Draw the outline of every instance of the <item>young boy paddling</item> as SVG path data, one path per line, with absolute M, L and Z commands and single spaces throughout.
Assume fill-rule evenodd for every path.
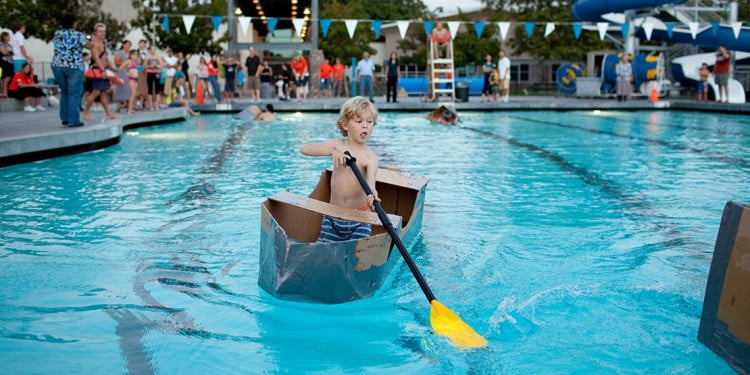
M 338 138 L 318 143 L 309 143 L 302 146 L 300 151 L 305 156 L 331 156 L 333 164 L 330 203 L 336 205 L 361 210 L 374 210 L 373 200 L 379 200 L 375 189 L 376 175 L 378 168 L 378 158 L 370 149 L 366 143 L 371 135 L 377 119 L 377 110 L 369 100 L 359 95 L 350 99 L 342 106 L 339 119 L 336 124 L 340 131 L 346 138 Z M 322 227 L 318 242 L 325 242 L 342 241 L 369 237 L 371 233 L 371 225 L 363 223 L 338 219 L 329 216 L 325 216 L 322 223 Z M 346 160 L 350 158 L 343 153 L 348 150 L 356 159 L 357 165 L 364 175 L 374 194 L 366 196 L 353 173 L 346 165 Z

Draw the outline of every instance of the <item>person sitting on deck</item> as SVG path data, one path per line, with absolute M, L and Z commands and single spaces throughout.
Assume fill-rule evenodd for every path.
M 426 117 L 431 123 L 437 123 L 445 125 L 455 125 L 459 120 L 458 115 L 452 102 L 447 104 L 442 104 Z
M 450 58 L 451 52 L 448 44 L 451 40 L 451 35 L 449 30 L 443 27 L 443 22 L 437 22 L 435 27 L 432 31 L 430 38 L 433 42 L 433 58 L 440 58 L 439 52 L 440 50 L 444 51 L 444 58 Z
M 190 106 L 189 102 L 184 98 L 184 96 L 178 88 L 183 85 L 185 79 L 184 75 L 180 75 L 178 78 L 176 74 L 175 87 L 171 91 L 165 98 L 165 102 L 168 108 L 175 108 L 184 107 L 190 115 L 196 116 L 200 116 L 200 112 L 193 111 Z
M 260 121 L 276 121 L 277 118 L 274 112 L 274 108 L 272 104 L 267 104 L 265 109 L 261 110 L 258 106 L 254 105 L 249 107 L 250 111 L 255 115 L 253 120 Z
M 27 112 L 44 111 L 45 109 L 40 103 L 42 97 L 46 96 L 40 87 L 40 85 L 34 82 L 34 75 L 31 65 L 26 61 L 21 67 L 20 71 L 14 75 L 9 86 L 8 91 L 9 97 L 24 101 L 24 111 Z M 35 102 L 35 106 L 32 106 L 32 97 Z
M 375 190 L 376 175 L 378 168 L 378 158 L 366 144 L 371 135 L 377 119 L 377 109 L 368 99 L 361 96 L 356 96 L 345 102 L 341 109 L 339 118 L 336 124 L 340 131 L 346 138 L 338 138 L 318 143 L 309 143 L 302 146 L 300 151 L 305 156 L 332 156 L 333 170 L 331 180 L 331 187 L 330 203 L 336 205 L 359 210 L 374 210 L 374 201 L 380 201 Z M 365 238 L 371 237 L 371 224 L 339 219 L 326 215 L 323 219 L 318 242 L 331 242 Z M 351 158 L 343 153 L 348 150 L 356 160 L 357 165 L 363 172 L 368 184 L 373 190 L 373 195 L 365 195 L 351 169 L 347 168 L 346 161 Z

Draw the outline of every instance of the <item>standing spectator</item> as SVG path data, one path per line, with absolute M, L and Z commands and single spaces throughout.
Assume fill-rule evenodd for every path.
M 297 101 L 306 100 L 307 98 L 307 87 L 309 76 L 308 64 L 305 58 L 298 54 L 293 59 L 291 63 L 291 67 L 293 71 L 295 77 L 296 87 L 296 95 Z
M 187 88 L 185 95 L 188 100 L 191 97 L 190 94 L 192 91 L 192 86 L 189 73 L 189 65 L 187 59 L 185 59 L 183 52 L 177 52 L 178 62 L 178 66 L 185 76 L 185 82 L 183 86 Z
M 289 83 L 292 79 L 292 74 L 288 67 L 287 67 L 286 63 L 282 63 L 277 79 L 275 84 L 277 88 L 279 98 L 281 101 L 285 101 L 289 99 L 288 97 Z
M 510 72 L 511 64 L 510 60 L 506 57 L 505 53 L 502 49 L 499 53 L 499 60 L 497 66 L 499 73 L 499 80 L 498 84 L 503 93 L 502 102 L 508 102 L 509 98 L 509 93 L 511 74 Z
M 125 70 L 119 69 L 123 62 L 129 59 L 130 50 L 132 45 L 130 41 L 123 40 L 121 49 L 114 53 L 114 66 L 118 68 L 117 72 L 120 77 L 126 84 L 122 86 L 116 86 L 114 89 L 114 95 L 117 106 L 116 112 L 119 113 L 122 108 L 128 108 L 128 104 L 130 97 L 130 91 L 129 84 L 127 84 L 127 71 Z
M 137 93 L 138 101 L 140 101 L 142 110 L 146 108 L 147 98 L 148 94 L 147 73 L 143 64 L 148 54 L 147 41 L 143 39 L 138 41 L 138 46 L 139 60 L 141 65 L 138 70 L 139 72 L 138 76 Z
M 271 86 L 271 81 L 273 77 L 273 71 L 269 64 L 267 60 L 263 60 L 261 65 L 259 69 L 260 69 L 259 75 L 261 83 L 261 90 L 268 90 L 265 88 Z M 273 92 L 271 89 L 271 98 Z
M 616 86 L 618 101 L 627 101 L 627 100 L 631 93 L 631 89 L 632 67 L 628 59 L 628 54 L 624 53 L 616 67 L 617 81 Z
M 135 104 L 137 95 L 138 75 L 139 75 L 138 66 L 140 66 L 140 59 L 138 50 L 134 49 L 130 51 L 127 59 L 123 61 L 119 67 L 121 71 L 125 72 L 126 76 L 126 82 L 130 89 L 129 91 L 130 95 L 127 106 L 127 113 L 131 114 L 135 113 Z
M 220 88 L 218 82 L 218 72 L 216 62 L 215 63 L 216 56 L 214 56 L 214 60 L 212 60 L 207 63 L 208 75 L 208 81 L 211 85 L 217 104 L 222 102 L 222 98 Z
M 84 125 L 80 120 L 80 109 L 83 86 L 83 74 L 85 67 L 82 53 L 84 47 L 89 48 L 93 47 L 93 43 L 87 40 L 83 33 L 75 30 L 77 24 L 76 17 L 72 14 L 66 14 L 62 19 L 61 30 L 57 30 L 53 37 L 53 44 L 54 54 L 51 66 L 53 73 L 61 91 L 60 113 L 59 114 L 62 125 L 73 127 Z
M 714 72 L 716 84 L 718 85 L 719 97 L 719 102 L 727 103 L 729 100 L 729 88 L 728 84 L 730 77 L 730 69 L 731 55 L 722 43 L 718 48 L 716 55 L 716 62 L 714 66 Z
M 146 76 L 148 105 L 149 110 L 155 111 L 157 107 L 162 101 L 162 99 L 159 80 L 163 64 L 163 59 L 157 55 L 157 49 L 155 45 L 151 45 L 148 50 L 148 54 L 142 62 L 146 72 Z
M 236 78 L 237 72 L 239 65 L 234 61 L 232 57 L 228 57 L 224 65 L 225 71 L 225 83 L 224 92 L 227 97 L 232 98 L 235 96 L 236 86 Z
M 699 79 L 697 91 L 698 91 L 698 96 L 697 100 L 700 102 L 703 101 L 708 100 L 708 83 L 707 81 L 710 76 L 710 72 L 708 68 L 708 64 L 703 62 L 701 67 L 699 70 Z
M 45 96 L 38 83 L 34 83 L 34 75 L 30 63 L 24 63 L 21 67 L 18 73 L 15 74 L 9 88 L 9 97 L 24 101 L 24 111 L 27 112 L 44 111 L 45 109 L 40 103 L 40 98 Z M 31 100 L 33 97 L 35 101 L 35 106 L 32 106 Z
M 4 98 L 8 97 L 8 86 L 14 74 L 13 53 L 10 43 L 10 35 L 7 31 L 0 34 L 0 67 L 2 70 L 2 76 L 0 76 L 0 98 Z
M 365 90 L 368 93 L 370 102 L 374 103 L 373 78 L 374 69 L 375 69 L 373 62 L 370 59 L 369 53 L 365 51 L 363 54 L 363 59 L 358 62 L 357 67 L 356 80 L 359 84 L 360 82 L 359 93 L 360 96 L 364 96 Z
M 98 96 L 106 115 L 106 119 L 114 119 L 119 117 L 112 114 L 108 106 L 107 92 L 110 88 L 110 82 L 106 74 L 107 69 L 110 68 L 110 63 L 104 42 L 106 31 L 106 26 L 101 23 L 97 23 L 94 27 L 91 52 L 93 62 L 91 70 L 99 70 L 98 77 L 92 80 L 92 93 L 88 96 L 87 103 L 82 116 L 86 121 L 93 121 L 89 114 L 89 110 Z
M 482 95 L 482 102 L 486 101 L 490 103 L 490 96 L 492 95 L 490 81 L 490 77 L 492 73 L 497 67 L 492 61 L 492 56 L 488 53 L 485 58 L 485 62 L 482 67 L 484 77 Z
M 259 56 L 257 56 L 254 47 L 248 47 L 249 55 L 246 59 L 245 64 L 247 71 L 247 77 L 246 77 L 251 103 L 252 101 L 259 102 L 260 100 L 260 84 L 259 67 L 261 62 Z
M 167 93 L 171 93 L 175 75 L 179 67 L 178 62 L 178 58 L 174 54 L 170 47 L 167 51 L 167 55 L 164 59 L 164 63 L 166 67 L 166 72 L 164 92 Z
M 208 66 L 204 57 L 202 55 L 199 60 L 199 63 L 197 67 L 197 78 L 195 86 L 196 88 L 196 96 L 204 97 L 204 92 L 209 84 L 209 79 Z M 200 86 L 199 84 L 198 80 L 202 81 L 202 84 Z M 199 93 L 198 91 L 200 87 L 201 92 Z
M 30 64 L 33 64 L 33 58 L 28 55 L 25 45 L 25 38 L 23 34 L 25 33 L 25 24 L 17 24 L 16 31 L 11 38 L 10 43 L 13 51 L 13 55 L 14 71 L 19 72 L 23 64 L 27 62 Z
M 346 68 L 341 62 L 340 58 L 337 57 L 335 60 L 335 63 L 332 68 L 333 70 L 333 96 L 338 97 L 341 95 L 342 89 L 345 85 L 344 72 Z
M 333 69 L 329 62 L 328 58 L 325 58 L 319 69 L 319 73 L 321 78 L 320 87 L 320 92 L 322 97 L 326 97 L 330 96 L 331 80 Z
M 387 102 L 389 102 L 392 94 L 394 104 L 397 103 L 397 83 L 400 77 L 400 72 L 399 61 L 396 52 L 392 52 L 388 60 L 385 65 L 386 69 L 385 73 L 387 78 L 386 85 L 386 94 Z

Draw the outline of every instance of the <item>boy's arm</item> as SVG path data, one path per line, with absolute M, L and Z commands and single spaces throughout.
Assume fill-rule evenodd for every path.
M 375 209 L 374 205 L 374 201 L 381 201 L 378 195 L 376 188 L 376 177 L 378 169 L 378 159 L 375 157 L 372 162 L 368 165 L 366 173 L 366 178 L 369 186 L 371 187 L 373 194 L 372 196 L 368 195 L 367 199 L 369 208 L 373 211 Z
M 333 160 L 333 166 L 336 167 L 346 166 L 346 160 L 350 158 L 342 153 L 345 151 L 339 147 L 341 143 L 339 139 L 332 139 L 327 141 L 318 143 L 312 143 L 304 144 L 299 151 L 304 155 L 309 156 L 332 156 Z

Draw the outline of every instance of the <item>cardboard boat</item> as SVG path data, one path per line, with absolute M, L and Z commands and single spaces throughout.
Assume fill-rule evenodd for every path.
M 382 285 L 401 256 L 393 247 L 392 241 L 375 212 L 358 211 L 330 204 L 330 183 L 332 171 L 328 169 L 322 173 L 319 182 L 308 198 L 284 190 L 272 196 L 262 203 L 259 278 L 258 283 L 265 291 L 279 299 L 332 304 L 348 302 L 372 296 Z M 393 170 L 380 168 L 377 174 L 376 188 L 384 209 L 407 247 L 411 246 L 421 230 L 427 178 L 405 175 Z M 329 243 L 316 243 L 324 215 L 372 224 L 372 233 L 369 238 Z

